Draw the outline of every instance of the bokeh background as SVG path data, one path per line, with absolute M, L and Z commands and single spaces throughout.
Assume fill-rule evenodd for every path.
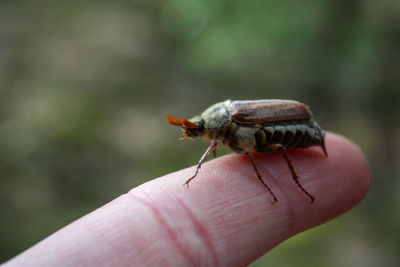
M 399 180 L 400 124 L 400 2 L 396 0 L 369 0 L 285 1 L 257 0 L 239 1 L 213 0 L 89 1 L 2 1 L 0 8 L 0 262 L 7 260 L 67 224 L 143 182 L 196 163 L 206 147 L 206 141 L 178 143 L 179 129 L 166 124 L 166 114 L 190 117 L 215 102 L 227 99 L 250 99 L 273 98 L 296 99 L 308 104 L 322 127 L 349 137 L 361 147 L 368 157 L 372 173 L 371 192 L 359 206 L 337 219 L 294 237 L 255 262 L 251 266 L 400 266 L 400 184 Z

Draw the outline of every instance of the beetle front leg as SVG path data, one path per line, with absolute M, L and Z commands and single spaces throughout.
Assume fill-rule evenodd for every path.
M 213 140 L 208 148 L 199 161 L 199 162 L 197 166 L 195 174 L 184 183 L 185 186 L 186 184 L 189 188 L 189 182 L 194 179 L 197 175 L 202 164 L 203 164 L 207 157 L 210 153 L 211 152 L 215 153 L 215 150 L 218 144 L 219 143 L 215 140 Z
M 217 156 L 216 151 L 216 146 L 212 151 L 214 158 L 218 157 Z
M 300 179 L 299 178 L 289 157 L 288 153 L 285 148 L 281 145 L 277 145 L 282 152 L 284 153 L 284 157 L 291 172 L 292 176 L 293 179 L 298 186 L 310 199 L 310 204 L 314 202 L 314 197 L 307 191 L 304 188 L 300 183 L 298 179 Z

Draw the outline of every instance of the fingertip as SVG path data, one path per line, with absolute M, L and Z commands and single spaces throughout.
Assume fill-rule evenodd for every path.
M 370 185 L 370 171 L 367 159 L 358 145 L 343 136 L 337 134 L 329 133 L 327 136 L 327 142 L 329 146 L 329 155 L 328 159 L 331 181 L 332 182 L 326 181 L 325 187 L 329 185 L 338 188 L 335 190 L 331 188 L 325 191 L 336 193 L 335 197 L 339 204 L 343 198 L 343 208 L 340 212 L 347 210 L 359 203 L 368 193 Z M 340 204 L 335 206 L 340 207 Z
M 233 154 L 221 157 L 204 164 L 196 179 L 192 181 L 189 189 L 175 189 L 168 181 L 178 180 L 183 181 L 192 175 L 195 169 L 191 168 L 178 172 L 159 181 L 174 192 L 171 196 L 183 200 L 197 215 L 220 246 L 217 249 L 219 255 L 234 254 L 241 250 L 242 259 L 237 258 L 235 262 L 249 263 L 243 260 L 243 254 L 247 259 L 260 257 L 260 250 L 264 253 L 285 239 L 294 234 L 324 222 L 341 214 L 357 204 L 368 192 L 370 180 L 369 170 L 367 161 L 359 147 L 345 137 L 327 132 L 326 140 L 327 158 L 319 147 L 304 149 L 289 149 L 288 153 L 299 176 L 299 181 L 315 200 L 310 204 L 310 199 L 293 181 L 290 170 L 286 164 L 282 153 L 258 154 L 254 157 L 263 179 L 268 185 L 277 197 L 277 201 L 271 204 L 272 197 L 258 179 L 248 156 Z M 233 236 L 238 241 L 233 250 L 230 240 Z

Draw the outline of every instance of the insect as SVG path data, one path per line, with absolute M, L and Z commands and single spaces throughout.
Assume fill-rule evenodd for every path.
M 291 100 L 266 99 L 268 100 L 256 100 L 236 101 L 228 100 L 214 104 L 205 110 L 200 116 L 196 116 L 189 120 L 184 118 L 178 119 L 172 116 L 167 116 L 167 121 L 173 125 L 181 126 L 183 134 L 179 140 L 188 138 L 205 137 L 211 140 L 211 144 L 199 161 L 195 174 L 186 181 L 187 186 L 197 175 L 202 165 L 210 153 L 216 154 L 216 149 L 219 144 L 225 144 L 236 153 L 243 154 L 248 156 L 259 180 L 272 196 L 274 202 L 278 201 L 274 193 L 263 180 L 251 152 L 269 153 L 281 150 L 283 154 L 294 181 L 301 190 L 308 196 L 310 203 L 314 202 L 314 197 L 301 185 L 286 148 L 306 148 L 312 146 L 320 146 L 327 157 L 327 151 L 325 145 L 325 132 L 313 118 L 312 113 L 306 104 Z

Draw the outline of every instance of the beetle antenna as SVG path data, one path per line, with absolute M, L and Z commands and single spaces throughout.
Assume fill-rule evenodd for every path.
M 180 119 L 175 118 L 175 117 L 167 115 L 167 120 L 170 124 L 183 127 L 184 128 L 199 128 L 199 126 L 197 124 L 193 123 L 188 120 L 184 118 Z

